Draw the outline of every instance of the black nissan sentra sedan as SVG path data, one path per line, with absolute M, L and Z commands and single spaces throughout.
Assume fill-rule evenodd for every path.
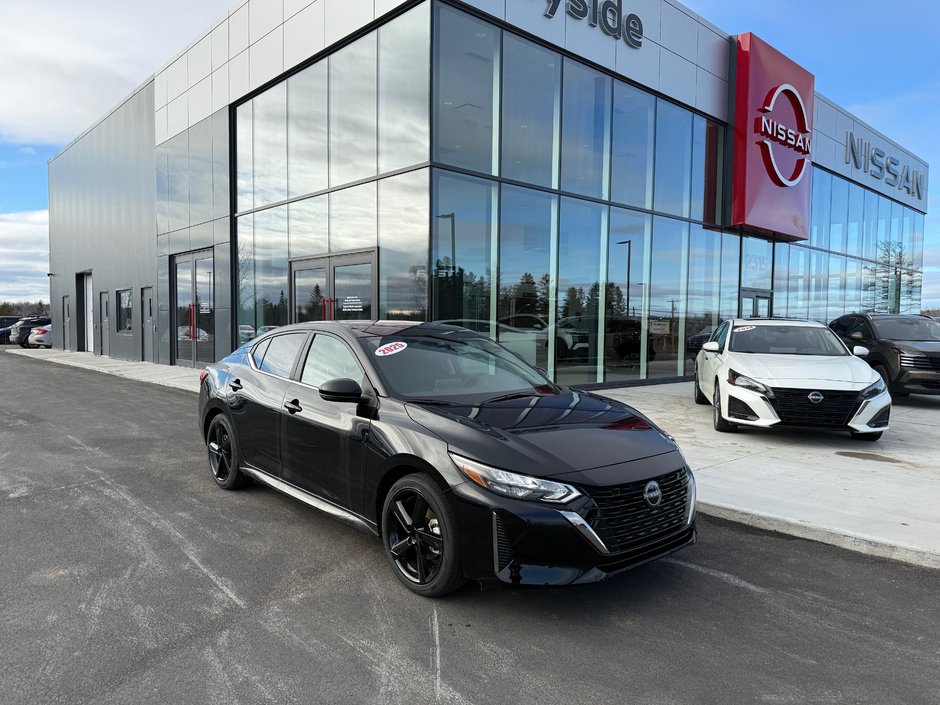
M 554 385 L 546 376 L 479 333 L 447 324 L 390 322 L 324 322 L 285 326 L 251 341 L 202 373 L 199 409 L 211 472 L 219 488 L 234 490 L 253 478 L 380 537 L 394 573 L 403 584 L 420 595 L 441 596 L 468 580 L 498 580 L 509 584 L 561 585 L 596 581 L 695 543 L 695 481 L 675 441 L 632 407 L 591 393 Z

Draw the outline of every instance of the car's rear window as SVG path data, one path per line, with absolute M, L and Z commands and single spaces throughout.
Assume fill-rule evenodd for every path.
M 847 356 L 848 352 L 838 339 L 828 328 L 804 326 L 770 325 L 751 325 L 746 324 L 733 327 L 731 334 L 730 351 L 741 353 L 834 356 Z

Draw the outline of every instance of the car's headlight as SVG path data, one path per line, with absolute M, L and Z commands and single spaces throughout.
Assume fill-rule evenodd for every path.
M 878 396 L 887 390 L 883 379 L 879 378 L 877 381 L 862 391 L 860 396 L 864 399 L 870 399 Z
M 697 500 L 697 490 L 695 478 L 691 470 L 688 470 L 689 484 L 689 495 L 686 520 L 686 525 L 691 523 L 695 515 Z
M 495 493 L 516 499 L 535 500 L 554 503 L 566 503 L 580 496 L 580 492 L 570 485 L 510 472 L 491 467 L 452 453 L 449 455 L 463 475 L 476 484 Z
M 729 369 L 728 383 L 734 386 L 752 391 L 769 397 L 773 397 L 773 393 L 768 387 L 754 379 Z

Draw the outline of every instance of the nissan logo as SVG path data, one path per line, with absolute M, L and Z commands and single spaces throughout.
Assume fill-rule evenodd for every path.
M 812 403 L 817 404 L 821 403 L 825 398 L 820 392 L 814 391 L 808 395 L 808 398 Z
M 650 481 L 645 487 L 643 497 L 646 503 L 651 507 L 656 507 L 660 505 L 662 498 L 662 491 L 658 483 L 654 481 Z
M 763 139 L 760 144 L 769 173 L 778 185 L 784 187 L 792 187 L 798 185 L 809 168 L 811 149 L 811 138 L 812 130 L 809 123 L 806 107 L 800 94 L 792 84 L 781 84 L 770 93 L 760 110 L 762 114 L 756 122 L 756 130 Z M 774 152 L 775 142 L 780 148 L 789 149 L 797 154 L 796 166 L 792 174 L 788 175 L 782 173 Z M 796 130 L 782 123 L 772 117 L 778 100 L 782 95 L 792 107 L 796 123 Z

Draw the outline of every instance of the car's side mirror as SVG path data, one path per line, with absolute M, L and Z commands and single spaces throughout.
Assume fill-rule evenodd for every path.
M 720 344 L 716 341 L 710 341 L 703 344 L 702 348 L 705 352 L 716 353 L 720 352 Z
M 351 379 L 345 378 L 337 378 L 325 382 L 320 386 L 319 391 L 320 397 L 326 401 L 335 402 L 358 403 L 363 400 L 363 392 L 359 383 Z
M 851 333 L 849 337 L 854 340 L 863 340 L 863 336 L 861 332 L 857 331 Z
M 853 351 L 853 355 L 859 357 L 867 357 L 870 351 L 867 347 L 861 346 L 854 346 Z

